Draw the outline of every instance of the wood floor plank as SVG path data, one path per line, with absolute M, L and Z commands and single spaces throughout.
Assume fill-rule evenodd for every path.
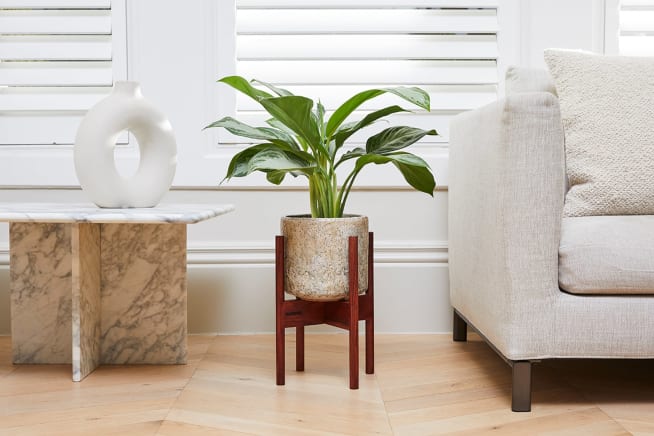
M 172 436 L 183 435 L 187 436 L 208 435 L 216 435 L 217 429 L 213 427 L 207 427 L 199 425 L 195 425 L 171 420 L 166 420 L 157 431 L 155 435 L 162 436 Z M 250 435 L 251 433 L 240 432 L 238 431 L 231 431 L 224 429 L 220 429 L 220 436 L 237 436 Z

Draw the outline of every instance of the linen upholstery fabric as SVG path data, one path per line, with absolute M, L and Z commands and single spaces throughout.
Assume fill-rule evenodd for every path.
M 559 252 L 559 286 L 569 292 L 579 294 L 654 294 L 654 215 L 626 215 L 618 216 L 569 217 L 563 219 Z
M 545 50 L 545 60 L 553 77 L 560 100 L 565 139 L 567 173 L 570 187 L 565 201 L 564 216 L 654 214 L 654 103 L 654 58 L 614 56 L 606 56 L 566 50 Z
M 457 115 L 451 122 L 449 172 L 449 263 L 451 304 L 467 319 L 506 357 L 513 360 L 553 358 L 654 358 L 654 297 L 641 295 L 621 296 L 582 296 L 562 292 L 558 286 L 558 255 L 565 182 L 563 134 L 557 98 L 549 93 L 515 94 L 476 110 Z
M 509 95 L 517 93 L 532 92 L 549 92 L 557 96 L 555 85 L 549 72 L 543 69 L 538 69 L 512 66 L 507 69 L 505 80 L 505 95 Z

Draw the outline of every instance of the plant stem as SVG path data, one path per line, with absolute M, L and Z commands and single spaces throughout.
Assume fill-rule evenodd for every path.
M 344 212 L 344 208 L 347 201 L 348 196 L 354 181 L 360 170 L 355 169 L 349 174 L 344 183 L 342 187 L 338 197 L 339 211 L 339 216 L 342 216 Z
M 315 185 L 314 176 L 312 175 L 309 179 L 309 188 L 310 200 L 311 214 L 313 218 L 317 218 L 319 216 L 317 208 L 316 200 Z

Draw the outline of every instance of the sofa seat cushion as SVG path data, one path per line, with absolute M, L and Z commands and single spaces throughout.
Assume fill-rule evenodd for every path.
M 654 294 L 654 215 L 630 215 L 626 216 L 603 216 L 569 217 L 563 218 L 559 251 L 559 285 L 561 289 L 574 294 Z

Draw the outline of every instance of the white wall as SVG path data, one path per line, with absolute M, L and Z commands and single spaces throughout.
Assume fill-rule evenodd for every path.
M 519 4 L 520 13 L 519 40 L 521 65 L 529 67 L 538 68 L 545 68 L 543 57 L 543 50 L 547 48 L 565 48 L 582 49 L 601 53 L 604 52 L 604 24 L 605 4 L 604 0 L 521 0 Z
M 191 332 L 258 332 L 274 330 L 273 238 L 277 234 L 280 215 L 307 212 L 307 192 L 300 189 L 273 189 L 262 187 L 177 189 L 169 193 L 165 201 L 234 203 L 237 212 L 189 227 L 189 328 Z M 394 186 L 372 186 L 352 193 L 349 212 L 368 214 L 376 239 L 376 329 L 381 332 L 442 332 L 451 330 L 447 269 L 447 197 L 445 167 L 437 167 L 436 177 L 441 189 L 433 197 Z M 215 93 L 215 59 L 205 45 L 206 38 L 217 34 L 205 12 L 213 2 L 206 0 L 196 2 L 141 0 L 128 3 L 129 77 L 142 83 L 144 94 L 167 114 L 176 130 L 180 150 L 180 173 L 183 178 L 197 169 L 192 164 L 193 155 L 207 150 L 211 140 L 199 130 L 210 121 L 207 93 Z M 602 0 L 549 1 L 527 0 L 506 0 L 501 2 L 504 11 L 501 19 L 503 44 L 500 64 L 517 63 L 527 66 L 542 66 L 542 48 L 556 46 L 601 51 Z M 0 202 L 23 201 L 84 201 L 83 193 L 76 189 L 0 189 Z M 9 333 L 8 259 L 7 225 L 0 226 L 0 334 Z M 217 182 L 223 177 L 222 170 L 212 169 L 209 161 L 203 171 L 207 179 Z M 443 150 L 444 164 L 448 154 Z

